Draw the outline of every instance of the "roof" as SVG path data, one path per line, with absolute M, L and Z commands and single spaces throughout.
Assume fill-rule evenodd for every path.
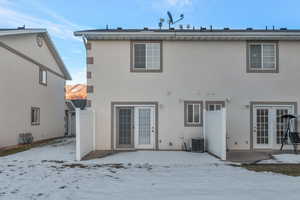
M 86 99 L 87 97 L 87 86 L 84 84 L 77 84 L 75 85 L 67 85 L 65 86 L 66 92 L 66 99 L 71 100 L 82 99 Z
M 244 29 L 231 29 L 227 28 L 223 29 L 207 29 L 203 27 L 199 29 L 150 29 L 146 28 L 142 29 L 123 29 L 119 28 L 115 29 L 103 29 L 85 30 L 73 32 L 75 36 L 82 36 L 87 39 L 94 40 L 300 40 L 300 29 L 288 29 L 284 28 L 278 29 L 254 29 L 250 28 Z
M 3 36 L 15 35 L 34 34 L 39 34 L 43 35 L 46 42 L 47 42 L 48 46 L 56 61 L 59 67 L 63 73 L 66 80 L 70 80 L 72 79 L 71 76 L 66 67 L 57 50 L 48 33 L 46 29 L 27 29 L 23 28 L 11 29 L 2 29 L 4 28 L 0 29 L 0 37 Z

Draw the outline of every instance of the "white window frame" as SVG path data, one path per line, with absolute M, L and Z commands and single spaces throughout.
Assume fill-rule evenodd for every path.
M 162 72 L 162 42 L 160 41 L 133 41 L 132 43 L 132 47 L 131 54 L 132 54 L 131 58 L 132 62 L 131 71 L 134 72 Z M 147 44 L 159 44 L 159 67 L 156 69 L 150 68 L 150 66 L 147 66 Z M 145 68 L 136 68 L 135 65 L 135 45 L 137 44 L 145 44 L 146 48 L 145 46 Z
M 42 85 L 47 86 L 48 80 L 48 75 L 47 70 L 41 67 L 40 66 L 39 75 L 39 83 Z
M 33 126 L 40 125 L 40 108 L 38 107 L 31 107 L 31 125 Z
M 249 42 L 247 46 L 249 52 L 247 56 L 248 56 L 248 64 L 247 62 L 248 68 L 248 72 L 268 72 L 276 72 L 278 69 L 278 43 L 276 42 Z M 269 68 L 264 66 L 264 45 L 273 45 L 274 49 L 274 66 L 273 68 Z M 251 56 L 251 46 L 253 45 L 260 45 L 261 47 L 261 68 L 256 68 L 252 67 Z
M 203 122 L 203 103 L 202 101 L 196 102 L 192 102 L 186 101 L 184 107 L 185 105 L 185 120 L 184 118 L 185 123 L 185 127 L 193 127 L 202 126 Z M 189 122 L 189 118 L 188 115 L 189 117 L 189 112 L 188 108 L 191 104 L 193 107 L 192 115 L 193 117 L 193 122 Z M 199 106 L 199 120 L 197 123 L 195 120 L 195 106 Z
M 222 110 L 223 105 L 220 103 L 208 103 L 208 111 L 218 111 Z M 210 106 L 213 106 L 213 110 L 210 109 Z M 217 109 L 217 106 L 221 107 L 219 108 L 221 109 Z

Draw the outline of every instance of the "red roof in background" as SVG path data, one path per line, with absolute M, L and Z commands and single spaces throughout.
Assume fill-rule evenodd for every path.
M 67 85 L 65 86 L 66 90 L 66 99 L 69 100 L 82 99 L 86 99 L 87 97 L 87 86 L 84 84 L 77 84 L 75 85 Z

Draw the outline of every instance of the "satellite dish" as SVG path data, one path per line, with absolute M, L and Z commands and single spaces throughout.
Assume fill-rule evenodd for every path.
M 169 18 L 169 24 L 173 24 L 174 23 L 172 15 L 169 10 L 168 12 L 167 10 L 167 14 Z
M 180 18 L 175 21 L 174 21 L 171 13 L 169 12 L 171 11 L 167 11 L 167 14 L 169 18 L 168 22 L 169 24 L 169 30 L 171 27 L 171 25 L 173 25 L 180 21 L 184 19 L 184 15 L 182 14 L 181 13 Z

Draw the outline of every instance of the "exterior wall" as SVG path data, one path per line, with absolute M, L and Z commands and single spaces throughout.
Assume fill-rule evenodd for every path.
M 38 34 L 29 34 L 25 35 L 20 36 L 16 35 L 17 36 L 8 36 L 2 37 L 1 36 L 0 41 L 6 42 L 4 43 L 14 48 L 33 59 L 39 62 L 40 63 L 47 65 L 46 66 L 54 71 L 59 74 L 63 76 L 63 74 L 56 62 L 50 51 L 44 38 L 42 38 L 43 44 L 40 48 L 37 44 L 37 38 Z
M 226 100 L 227 122 L 228 148 L 232 150 L 250 150 L 250 101 L 268 101 L 299 102 L 300 98 L 299 87 L 300 78 L 299 62 L 300 42 L 290 41 L 279 41 L 279 73 L 246 73 L 246 41 L 163 41 L 163 73 L 130 73 L 130 41 L 88 41 L 92 43 L 91 50 L 87 51 L 87 57 L 94 57 L 94 64 L 89 64 L 86 70 L 92 72 L 92 79 L 88 79 L 88 85 L 94 85 L 94 92 L 87 98 L 92 100 L 92 107 L 96 112 L 96 149 L 111 149 L 111 113 L 110 109 L 112 101 L 154 101 L 159 103 L 159 149 L 181 149 L 183 138 L 187 139 L 202 136 L 202 127 L 184 127 L 184 101 L 211 101 Z M 168 145 L 172 142 L 173 146 Z
M 0 113 L 0 147 L 10 146 L 18 144 L 18 139 L 19 133 L 29 132 L 33 134 L 35 141 L 38 140 L 64 136 L 64 90 L 65 80 L 49 72 L 47 73 L 48 79 L 47 87 L 39 84 L 39 67 L 28 61 L 0 47 L 1 62 L 0 65 L 0 92 L 1 96 Z M 36 126 L 31 126 L 31 107 L 40 107 L 40 125 Z M 47 66 L 52 66 L 51 61 L 44 60 L 42 63 Z M 16 48 L 16 46 L 11 47 Z

